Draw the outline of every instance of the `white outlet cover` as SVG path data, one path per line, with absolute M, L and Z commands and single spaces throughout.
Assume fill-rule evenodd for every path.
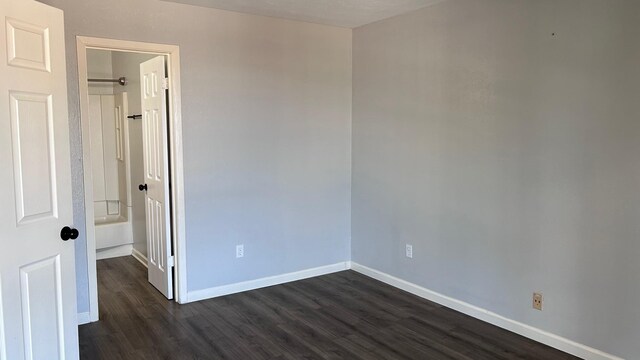
M 240 258 L 244 256 L 244 245 L 237 245 L 236 248 L 236 258 Z

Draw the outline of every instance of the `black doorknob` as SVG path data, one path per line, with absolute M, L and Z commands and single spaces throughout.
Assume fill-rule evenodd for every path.
M 147 184 L 140 184 L 139 186 L 139 190 L 142 191 L 147 191 Z
M 70 239 L 73 240 L 78 239 L 76 238 L 80 235 L 77 229 L 68 227 L 69 226 L 66 226 L 62 228 L 60 232 L 60 236 L 63 241 L 66 241 Z

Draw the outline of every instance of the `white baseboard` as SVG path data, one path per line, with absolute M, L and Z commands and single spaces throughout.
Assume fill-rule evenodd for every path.
M 96 260 L 100 260 L 112 258 L 117 257 L 128 256 L 132 255 L 133 246 L 131 244 L 122 245 L 98 250 L 97 249 L 96 256 Z
M 400 289 L 486 322 L 560 350 L 573 355 L 589 360 L 623 360 L 622 358 L 609 354 L 551 333 L 505 317 L 487 310 L 433 291 L 385 273 L 359 264 L 354 262 L 350 262 L 350 268 L 355 271 Z
M 91 319 L 90 312 L 85 312 L 81 313 L 78 313 L 77 315 L 77 319 L 78 325 L 82 325 L 87 324 L 91 322 Z
M 241 292 L 285 283 L 332 273 L 349 269 L 349 262 L 342 262 L 338 263 L 299 271 L 273 276 L 232 284 L 205 289 L 187 292 L 187 302 L 193 302 L 217 297 Z
M 140 252 L 134 248 L 133 248 L 131 252 L 131 255 L 143 265 L 146 267 L 148 267 L 148 260 L 146 256 L 145 256 Z

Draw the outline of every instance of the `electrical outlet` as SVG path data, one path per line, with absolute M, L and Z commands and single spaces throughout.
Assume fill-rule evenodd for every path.
M 543 297 L 542 293 L 534 292 L 533 295 L 533 300 L 532 305 L 534 309 L 541 311 L 543 310 Z
M 244 256 L 244 245 L 242 244 L 236 246 L 236 258 L 240 258 Z
M 406 257 L 408 258 L 412 258 L 413 256 L 413 252 L 412 245 L 408 244 L 406 244 Z

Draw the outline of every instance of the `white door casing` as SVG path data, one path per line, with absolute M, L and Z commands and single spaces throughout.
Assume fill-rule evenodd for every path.
M 71 183 L 63 12 L 33 0 L 1 0 L 0 5 L 0 128 L 0 197 L 0 225 L 2 230 L 0 258 L 0 360 L 40 359 L 78 359 L 78 341 L 76 315 L 76 291 L 73 241 L 62 241 L 60 235 L 61 228 L 72 225 Z
M 165 56 L 159 56 L 140 64 L 143 140 L 144 174 L 146 187 L 145 203 L 147 239 L 148 277 L 150 283 L 169 299 L 173 299 L 173 259 L 171 249 L 171 228 L 168 153 L 168 139 L 167 82 L 165 74 Z

